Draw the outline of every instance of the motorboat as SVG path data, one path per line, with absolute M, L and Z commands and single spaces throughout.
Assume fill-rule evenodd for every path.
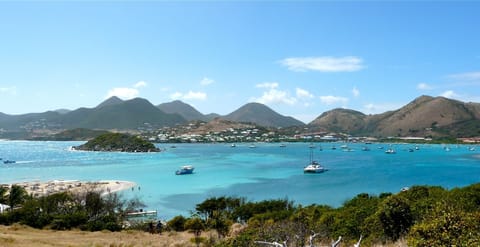
M 283 143 L 278 146 L 280 147 L 286 147 L 286 144 L 283 144 Z
M 304 173 L 321 173 L 325 171 L 326 169 L 316 161 L 312 161 L 310 164 L 305 167 L 304 168 Z
M 232 149 L 234 147 L 236 147 L 236 145 L 237 144 L 233 143 L 231 145 Z
M 12 160 L 4 160 L 3 163 L 6 164 L 12 164 L 17 162 L 13 160 Z
M 177 175 L 179 175 L 192 174 L 194 170 L 194 167 L 190 165 L 186 165 L 186 166 L 179 167 L 181 168 L 174 173 Z

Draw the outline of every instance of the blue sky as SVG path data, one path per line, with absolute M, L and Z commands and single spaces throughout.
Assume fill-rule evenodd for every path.
M 325 111 L 340 107 L 352 109 L 367 113 L 378 113 L 399 108 L 421 95 L 442 96 L 469 102 L 480 102 L 480 2 L 380 2 L 376 1 L 336 2 L 254 2 L 160 2 L 98 1 L 76 2 L 0 2 L 0 113 L 19 114 L 67 108 L 93 107 L 110 96 L 116 95 L 124 99 L 143 97 L 156 105 L 178 99 L 190 104 L 203 113 L 227 114 L 248 102 L 264 103 L 281 114 L 292 116 L 308 123 Z

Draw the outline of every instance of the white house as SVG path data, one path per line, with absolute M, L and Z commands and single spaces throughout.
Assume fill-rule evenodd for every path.
M 1 204 L 0 202 L 0 213 L 3 213 L 11 207 L 5 204 Z

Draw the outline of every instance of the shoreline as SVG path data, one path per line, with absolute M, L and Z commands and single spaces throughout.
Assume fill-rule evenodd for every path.
M 114 180 L 85 181 L 77 180 L 51 180 L 49 181 L 32 181 L 20 182 L 5 184 L 10 187 L 13 185 L 18 185 L 22 187 L 26 190 L 29 195 L 33 195 L 35 197 L 46 196 L 57 193 L 65 192 L 69 191 L 74 193 L 92 190 L 98 191 L 105 195 L 122 191 L 127 190 L 131 188 L 136 186 L 136 183 L 130 181 Z

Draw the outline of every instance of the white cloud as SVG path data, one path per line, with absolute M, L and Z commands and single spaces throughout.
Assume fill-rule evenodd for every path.
M 362 112 L 366 114 L 374 114 L 383 113 L 389 111 L 398 109 L 405 105 L 406 104 L 390 103 L 384 103 L 378 104 L 370 103 L 365 105 L 364 104 Z
M 474 71 L 476 72 L 470 72 L 457 74 L 453 74 L 448 77 L 459 80 L 470 80 L 468 81 L 476 80 L 480 80 L 480 72 Z
M 215 82 L 214 80 L 210 78 L 204 77 L 200 82 L 200 83 L 202 86 L 206 86 L 211 84 Z
M 358 97 L 360 95 L 360 91 L 355 87 L 352 89 L 352 93 L 354 97 Z
M 138 82 L 132 87 L 137 88 L 146 87 L 147 85 L 148 84 L 144 81 L 140 81 Z
M 461 96 L 457 94 L 452 90 L 448 90 L 439 95 L 446 98 L 456 99 L 460 97 Z
M 286 104 L 291 105 L 295 104 L 297 100 L 293 97 L 290 97 L 288 93 L 284 91 L 282 91 L 275 89 L 271 89 L 263 93 L 263 95 L 259 98 L 253 100 L 255 101 L 264 104 L 269 104 L 282 103 Z
M 203 92 L 196 92 L 190 91 L 182 97 L 185 99 L 190 100 L 206 100 L 207 98 L 207 94 Z
M 264 104 L 276 104 L 281 103 L 291 105 L 295 104 L 298 100 L 294 97 L 291 97 L 287 91 L 278 90 L 277 88 L 279 87 L 279 83 L 275 82 L 264 82 L 266 83 L 261 83 L 256 85 L 257 88 L 264 88 L 268 90 L 264 92 L 262 96 L 258 98 L 253 98 L 250 100 Z
M 17 94 L 16 87 L 0 87 L 0 94 L 6 94 L 15 95 Z
M 207 94 L 203 92 L 196 92 L 190 91 L 186 93 L 184 93 L 176 92 L 170 95 L 170 98 L 173 100 L 177 100 L 181 99 L 186 100 L 206 100 L 207 98 Z
M 171 93 L 170 98 L 173 100 L 178 100 L 182 98 L 183 94 L 179 92 L 176 92 L 172 94 Z
M 112 88 L 114 89 L 109 90 L 107 94 L 106 98 L 109 98 L 113 96 L 116 96 L 123 99 L 131 99 L 136 97 L 139 95 L 139 91 L 135 88 Z
M 420 83 L 417 85 L 417 89 L 422 90 L 430 90 L 434 88 L 426 83 Z
M 362 59 L 354 56 L 340 57 L 330 57 L 299 57 L 287 58 L 280 61 L 281 64 L 285 66 L 290 70 L 300 72 L 310 71 L 329 72 L 350 72 L 362 70 L 364 67 Z
M 278 87 L 280 85 L 276 82 L 264 82 L 266 83 L 261 83 L 256 85 L 257 88 L 263 88 L 274 89 Z
M 136 83 L 131 87 L 119 87 L 111 89 L 107 92 L 107 94 L 106 98 L 109 98 L 113 96 L 116 96 L 122 99 L 126 100 L 134 98 L 139 96 L 140 92 L 139 89 L 148 85 L 145 81 L 139 81 Z
M 308 91 L 300 88 L 296 88 L 296 97 L 302 99 L 310 99 L 314 97 L 315 96 Z
M 348 103 L 348 98 L 336 96 L 332 96 L 331 95 L 327 96 L 320 96 L 320 100 L 323 104 L 328 105 L 338 104 L 342 104 L 344 105 Z

